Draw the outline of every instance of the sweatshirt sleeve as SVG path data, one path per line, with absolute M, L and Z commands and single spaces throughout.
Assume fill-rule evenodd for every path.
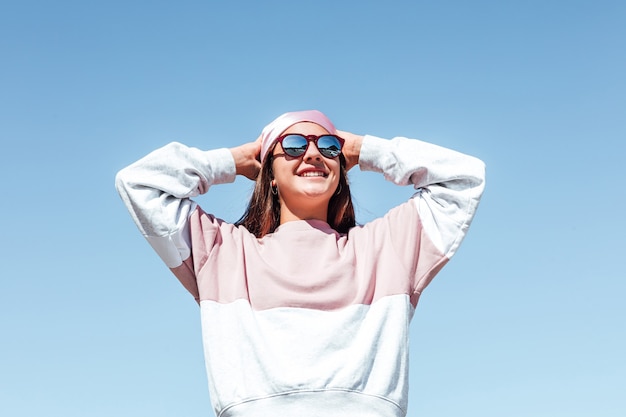
M 400 253 L 401 258 L 411 269 L 415 279 L 413 286 L 417 294 L 427 285 L 446 262 L 454 255 L 466 234 L 477 209 L 485 184 L 485 166 L 481 160 L 440 146 L 414 139 L 399 137 L 389 140 L 371 136 L 365 136 L 361 150 L 359 164 L 361 170 L 383 173 L 386 179 L 398 185 L 411 185 L 417 190 L 410 202 L 418 214 L 418 221 L 415 225 L 411 220 L 401 217 L 402 210 L 388 213 L 386 221 L 389 238 Z
M 225 148 L 207 151 L 189 147 L 177 142 L 173 142 L 153 152 L 118 172 L 116 179 L 116 187 L 132 218 L 142 234 L 166 264 L 192 294 L 197 295 L 189 261 L 191 254 L 188 220 L 198 205 L 190 198 L 206 193 L 211 185 L 216 184 L 234 182 L 236 174 L 234 161 L 229 150 Z

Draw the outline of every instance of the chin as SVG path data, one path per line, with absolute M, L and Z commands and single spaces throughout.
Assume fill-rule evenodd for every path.
M 301 194 L 309 198 L 324 199 L 330 200 L 333 194 L 331 190 L 325 189 L 327 190 L 302 190 Z

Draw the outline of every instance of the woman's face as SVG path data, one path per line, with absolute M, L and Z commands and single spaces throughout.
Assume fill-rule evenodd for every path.
M 274 178 L 272 183 L 277 186 L 281 203 L 304 209 L 309 205 L 313 208 L 322 205 L 327 205 L 338 186 L 340 175 L 340 161 L 339 157 L 332 159 L 322 156 L 314 143 L 310 142 L 306 151 L 301 157 L 292 157 L 285 154 L 280 144 L 276 145 L 273 152 L 273 168 Z M 317 135 L 330 134 L 324 128 L 317 124 L 310 122 L 300 122 L 285 130 L 282 134 L 295 133 L 306 135 Z

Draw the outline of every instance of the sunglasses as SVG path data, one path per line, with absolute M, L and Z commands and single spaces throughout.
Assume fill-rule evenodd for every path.
M 345 140 L 335 135 L 326 134 L 318 136 L 316 135 L 286 134 L 278 138 L 276 142 L 280 143 L 284 151 L 288 156 L 295 157 L 299 157 L 306 153 L 310 142 L 313 142 L 324 157 L 331 159 L 335 158 L 340 155 Z

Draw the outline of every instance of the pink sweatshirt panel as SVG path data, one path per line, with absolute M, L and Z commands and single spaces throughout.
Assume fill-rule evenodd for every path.
M 382 297 L 407 293 L 415 306 L 419 295 L 418 283 L 433 278 L 428 276 L 435 266 L 448 261 L 424 235 L 414 203 L 410 201 L 390 211 L 387 215 L 364 226 L 353 228 L 348 236 L 339 234 L 323 221 L 297 221 L 284 224 L 273 233 L 259 239 L 243 228 L 238 228 L 205 213 L 199 207 L 190 217 L 190 229 L 196 275 L 200 300 L 209 300 L 221 303 L 230 303 L 242 299 L 248 300 L 253 309 L 260 310 L 282 307 L 291 307 L 332 310 L 355 304 L 371 304 Z

